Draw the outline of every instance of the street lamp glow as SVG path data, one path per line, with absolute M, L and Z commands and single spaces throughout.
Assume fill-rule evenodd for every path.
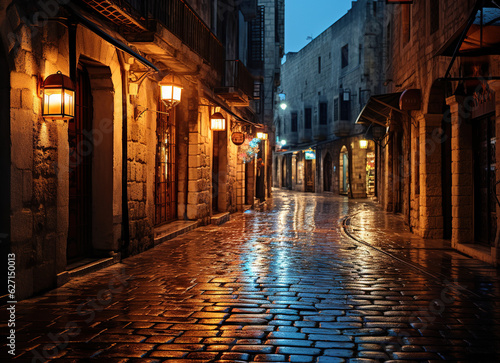
M 169 110 L 176 105 L 181 101 L 181 94 L 183 88 L 180 79 L 172 74 L 168 75 L 163 80 L 159 82 L 161 93 L 161 98 L 162 102 L 166 105 Z
M 257 132 L 257 138 L 258 138 L 262 140 L 267 140 L 268 138 L 268 134 L 263 132 Z
M 226 120 L 224 116 L 219 112 L 217 112 L 210 116 L 211 126 L 211 130 L 214 131 L 224 131 L 226 128 Z
M 288 107 L 287 106 L 286 103 L 281 103 L 280 106 L 281 109 L 284 110 Z
M 364 139 L 360 139 L 362 140 L 359 140 L 359 143 L 360 149 L 367 149 L 368 145 L 368 140 Z
M 286 140 L 281 140 L 280 143 L 282 146 L 286 145 L 287 141 L 286 143 Z
M 63 120 L 68 120 L 74 117 L 74 101 L 75 89 L 74 84 L 71 79 L 60 72 L 55 73 L 46 78 L 43 84 L 43 93 L 42 98 L 43 100 L 42 115 L 45 119 L 50 119 L 54 120 L 58 119 Z

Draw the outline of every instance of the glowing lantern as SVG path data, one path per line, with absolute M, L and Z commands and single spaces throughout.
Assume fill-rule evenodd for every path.
M 360 139 L 362 140 L 359 140 L 359 143 L 360 149 L 367 149 L 368 145 L 368 140 L 364 139 Z
M 166 106 L 170 109 L 176 105 L 181 101 L 181 94 L 183 88 L 179 78 L 172 74 L 163 78 L 159 83 L 161 90 L 161 99 Z
M 224 131 L 226 128 L 226 120 L 223 115 L 219 112 L 215 112 L 210 118 L 211 122 L 211 130 L 214 131 Z
M 259 138 L 261 140 L 267 140 L 268 138 L 268 134 L 263 132 L 257 132 L 257 138 Z
M 43 101 L 42 116 L 46 119 L 54 119 L 67 120 L 74 117 L 75 104 L 74 106 L 75 98 L 75 89 L 74 84 L 70 78 L 58 71 L 58 72 L 47 77 L 43 84 Z

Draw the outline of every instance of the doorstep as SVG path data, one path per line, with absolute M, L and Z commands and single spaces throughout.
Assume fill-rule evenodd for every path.
M 493 265 L 497 266 L 498 263 L 494 247 L 489 247 L 471 243 L 458 243 L 453 247 L 457 250 L 471 257 Z
M 230 214 L 229 212 L 226 212 L 222 213 L 216 214 L 211 217 L 211 224 L 218 225 L 220 225 L 230 220 Z
M 120 255 L 116 254 L 115 256 L 105 258 L 97 259 L 88 258 L 67 266 L 67 270 L 57 274 L 57 286 L 61 286 L 69 281 L 74 278 L 81 277 L 92 272 L 94 272 L 114 264 L 120 261 Z
M 190 221 L 178 220 L 158 227 L 154 228 L 154 244 L 155 246 L 166 241 L 174 238 L 180 235 L 188 232 L 198 227 L 198 221 Z
M 245 212 L 251 209 L 252 209 L 252 205 L 243 205 L 239 210 L 239 211 L 244 213 Z

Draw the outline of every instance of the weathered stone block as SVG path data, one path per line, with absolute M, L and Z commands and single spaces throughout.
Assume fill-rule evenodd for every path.
M 198 219 L 199 211 L 199 206 L 197 205 L 193 205 L 189 204 L 187 208 L 187 218 L 191 220 L 195 220 Z
M 190 155 L 189 158 L 189 167 L 191 168 L 195 168 L 200 166 L 199 161 L 199 157 L 196 153 L 195 155 Z
M 11 241 L 14 243 L 20 241 L 30 240 L 33 236 L 33 215 L 31 210 L 24 209 L 16 212 L 13 212 L 11 216 Z
M 129 186 L 130 199 L 138 201 L 138 200 L 142 200 L 143 190 L 143 184 L 141 183 L 130 183 Z
M 33 113 L 30 111 L 20 109 L 18 110 L 11 110 L 11 140 L 12 144 L 11 148 L 12 164 L 19 169 L 31 169 L 33 165 L 33 132 L 32 121 Z
M 189 168 L 188 174 L 189 176 L 189 180 L 198 180 L 202 178 L 202 174 L 203 174 L 201 169 L 199 168 Z

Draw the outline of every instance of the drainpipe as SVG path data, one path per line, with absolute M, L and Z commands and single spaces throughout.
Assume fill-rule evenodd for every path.
M 127 147 L 128 129 L 127 97 L 128 81 L 127 69 L 129 65 L 125 63 L 123 55 L 120 51 L 117 51 L 120 66 L 122 82 L 122 245 L 120 249 L 122 259 L 128 256 L 128 248 L 130 244 L 129 212 L 128 205 L 128 187 L 127 183 L 128 173 L 128 167 L 127 163 L 128 153 Z

